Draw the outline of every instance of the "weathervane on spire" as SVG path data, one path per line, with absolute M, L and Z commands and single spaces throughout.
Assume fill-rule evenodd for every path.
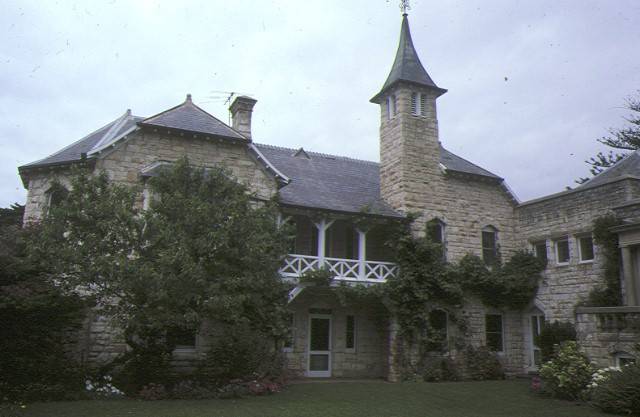
M 399 6 L 404 16 L 405 15 L 406 15 L 408 10 L 410 10 L 411 9 L 410 2 L 409 0 L 401 0 Z

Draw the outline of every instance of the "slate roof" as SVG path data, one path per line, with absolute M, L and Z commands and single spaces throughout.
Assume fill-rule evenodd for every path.
M 136 128 L 137 123 L 143 120 L 143 117 L 133 116 L 129 109 L 124 115 L 100 128 L 79 140 L 47 157 L 24 165 L 18 169 L 22 170 L 30 168 L 64 164 L 81 160 L 83 154 L 90 156 L 92 152 L 109 144 L 121 137 L 128 132 Z
M 283 185 L 279 192 L 281 202 L 287 205 L 354 213 L 366 212 L 370 214 L 395 217 L 402 216 L 381 199 L 380 194 L 379 163 L 344 157 L 279 147 L 248 142 L 240 135 L 247 147 L 256 157 Z M 199 114 L 195 119 L 184 118 L 180 116 L 204 112 L 188 100 L 184 103 L 150 118 L 134 117 L 129 110 L 122 116 L 69 146 L 43 159 L 23 166 L 19 168 L 21 173 L 31 168 L 65 164 L 79 161 L 85 158 L 95 158 L 100 151 L 113 145 L 133 131 L 143 122 L 165 123 L 170 128 L 176 128 L 177 123 L 185 129 L 184 120 L 190 120 L 194 123 L 201 119 Z M 440 162 L 447 172 L 467 174 L 502 182 L 502 178 L 456 155 L 441 147 Z M 163 164 L 159 163 L 143 169 L 142 175 L 151 175 Z M 233 133 L 233 129 L 216 119 L 224 127 Z
M 393 85 L 401 81 L 408 82 L 432 88 L 437 90 L 442 94 L 448 91 L 437 86 L 431 78 L 421 63 L 412 41 L 407 14 L 403 14 L 400 37 L 399 43 L 395 59 L 390 72 L 380 92 L 370 100 L 377 104 L 381 95 Z
M 504 179 L 477 165 L 476 165 L 467 160 L 452 153 L 441 146 L 440 149 L 440 163 L 449 171 L 457 172 L 490 178 L 501 182 Z
M 186 101 L 177 106 L 145 119 L 139 124 L 143 126 L 149 126 L 162 127 L 200 134 L 222 137 L 243 141 L 249 141 L 248 139 L 221 121 L 199 107 L 192 102 L 191 95 L 187 95 Z
M 261 144 L 254 144 L 270 162 L 292 181 L 279 190 L 280 202 L 286 205 L 355 213 L 364 212 L 383 216 L 402 217 L 380 198 L 379 170 L 379 163 L 311 152 L 297 150 Z
M 640 151 L 634 151 L 617 163 L 579 186 L 574 189 L 577 190 L 596 186 L 625 177 L 631 176 L 640 178 Z
M 365 208 L 369 213 L 386 216 L 401 216 L 380 198 L 379 163 L 337 156 L 260 144 L 254 144 L 272 164 L 291 180 L 289 184 L 280 189 L 280 201 L 285 204 L 296 206 L 360 213 Z M 502 178 L 456 155 L 441 147 L 441 164 L 450 171 L 490 178 L 501 182 Z

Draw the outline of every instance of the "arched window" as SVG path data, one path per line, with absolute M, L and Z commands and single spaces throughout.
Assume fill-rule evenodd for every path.
M 446 259 L 446 249 L 445 228 L 445 224 L 441 219 L 435 218 L 427 222 L 426 229 L 426 233 L 427 237 L 431 242 L 436 243 L 441 245 L 442 251 L 443 259 Z
M 58 183 L 54 183 L 51 188 L 47 192 L 47 206 L 50 208 L 58 207 L 61 203 L 67 199 L 69 192 L 65 187 Z
M 482 229 L 482 254 L 485 264 L 490 266 L 496 264 L 498 260 L 498 232 L 496 228 L 492 226 L 487 226 Z
M 419 98 L 420 94 L 415 92 L 414 91 L 411 95 L 411 114 L 415 116 L 421 115 L 420 114 L 420 103 Z

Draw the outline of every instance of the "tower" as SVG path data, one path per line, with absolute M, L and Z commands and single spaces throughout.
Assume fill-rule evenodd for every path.
M 407 14 L 404 12 L 402 21 L 399 45 L 391 71 L 381 90 L 370 101 L 380 105 L 381 111 L 380 140 L 380 182 L 382 198 L 396 209 L 402 212 L 418 211 L 423 213 L 431 201 L 436 201 L 442 175 L 440 168 L 440 150 L 436 106 L 436 99 L 447 91 L 437 86 L 431 78 L 421 63 L 412 41 Z

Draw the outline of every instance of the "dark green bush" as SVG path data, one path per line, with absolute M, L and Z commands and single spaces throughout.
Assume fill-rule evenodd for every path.
M 471 380 L 491 380 L 504 379 L 504 371 L 501 363 L 496 353 L 489 351 L 486 347 L 474 348 L 473 346 L 469 346 L 465 349 L 464 356 L 464 360 L 467 374 Z
M 552 359 L 555 351 L 560 345 L 562 343 L 566 341 L 576 341 L 576 333 L 574 325 L 570 322 L 563 322 L 555 321 L 552 323 L 546 323 L 543 327 L 538 337 L 536 342 L 541 351 L 542 361 L 545 362 Z
M 610 372 L 608 378 L 596 385 L 591 391 L 592 404 L 603 411 L 618 414 L 637 416 L 640 415 L 640 364 L 637 360 L 634 364 L 630 364 L 622 367 L 620 372 Z
M 266 335 L 246 325 L 218 325 L 215 330 L 210 348 L 206 356 L 200 365 L 197 373 L 200 381 L 208 386 L 220 387 L 228 384 L 234 380 L 243 380 L 273 378 L 279 378 L 283 371 L 283 363 L 281 353 L 277 350 L 275 341 Z
M 82 321 L 85 304 L 78 295 L 59 286 L 38 263 L 28 257 L 26 253 L 31 232 L 21 228 L 21 206 L 10 209 L 0 209 L 0 327 L 2 333 L 0 343 L 0 400 L 21 401 L 39 401 L 77 398 L 84 389 L 83 374 L 78 364 L 66 355 L 66 345 L 74 342 L 75 331 Z
M 114 376 L 113 380 L 115 386 L 129 396 L 136 396 L 140 394 L 143 389 L 150 392 L 149 396 L 154 396 L 158 386 L 163 386 L 169 384 L 172 378 L 170 366 L 171 355 L 163 344 L 159 344 L 149 343 L 144 345 L 139 343 L 130 343 L 133 348 L 119 357 L 110 364 L 106 372 L 111 372 Z
M 424 360 L 422 366 L 422 375 L 425 382 L 459 381 L 460 377 L 457 365 L 450 357 L 429 357 Z

